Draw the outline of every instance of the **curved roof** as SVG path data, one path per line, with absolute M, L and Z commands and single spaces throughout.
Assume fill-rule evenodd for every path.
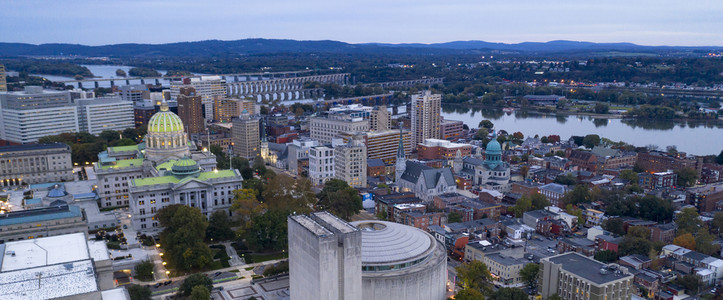
M 359 221 L 350 223 L 359 228 L 362 234 L 362 264 L 384 264 L 418 259 L 423 258 L 422 255 L 435 247 L 431 236 L 424 232 L 416 228 L 396 223 L 381 221 Z
M 64 189 L 64 188 L 57 184 L 48 192 L 47 197 L 55 198 L 59 197 L 63 197 L 67 194 Z
M 196 161 L 186 157 L 175 162 L 172 167 L 172 171 L 173 175 L 181 177 L 190 175 L 195 177 L 199 175 L 200 169 Z
M 493 137 L 493 139 L 489 141 L 486 147 L 485 152 L 487 154 L 500 154 L 502 150 L 501 147 L 500 143 L 495 139 Z
M 184 130 L 183 123 L 178 115 L 170 111 L 166 110 L 161 110 L 161 111 L 153 115 L 149 121 L 148 126 L 148 132 L 173 132 L 178 131 L 183 132 Z

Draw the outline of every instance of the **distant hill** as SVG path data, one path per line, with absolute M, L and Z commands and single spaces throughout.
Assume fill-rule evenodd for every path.
M 570 41 L 530 42 L 511 44 L 480 41 L 458 41 L 430 44 L 399 44 L 377 43 L 353 44 L 330 40 L 308 41 L 273 39 L 246 39 L 242 40 L 226 41 L 214 40 L 160 44 L 121 44 L 98 46 L 91 46 L 72 44 L 44 44 L 38 45 L 19 43 L 0 43 L 0 56 L 48 56 L 62 55 L 124 57 L 160 57 L 209 56 L 227 54 L 306 53 L 345 53 L 390 54 L 470 54 L 494 51 L 503 51 L 523 54 L 562 54 L 587 53 L 611 51 L 655 53 L 678 51 L 690 51 L 719 50 L 723 47 L 691 47 L 645 46 L 628 43 L 599 43 Z

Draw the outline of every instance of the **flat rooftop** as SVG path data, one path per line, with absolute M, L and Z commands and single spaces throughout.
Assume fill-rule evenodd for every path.
M 609 271 L 601 274 L 601 269 L 607 267 L 607 265 L 574 252 L 572 252 L 548 258 L 548 260 L 556 264 L 562 265 L 561 269 L 599 285 L 604 284 L 624 278 L 634 276 L 630 274 L 615 274 L 615 272 Z
M 96 280 L 92 260 L 84 260 L 67 262 L 27 269 L 23 269 L 6 272 L 0 272 L 0 299 L 6 299 L 27 300 L 48 299 L 52 299 L 94 292 L 99 290 Z
M 348 233 L 353 232 L 358 230 L 357 228 L 344 221 L 333 215 L 327 212 L 318 212 L 312 214 L 332 226 L 336 229 L 343 233 Z
M 143 163 L 143 159 L 126 159 L 124 160 L 117 160 L 116 159 L 115 164 L 109 165 L 101 165 L 100 168 L 103 169 L 118 169 L 130 167 L 141 167 Z
M 34 223 L 45 221 L 82 217 L 82 213 L 79 206 L 71 205 L 63 205 L 61 206 L 56 206 L 14 211 L 0 214 L 0 226 L 5 226 L 19 224 Z
M 0 153 L 9 152 L 14 152 L 31 151 L 37 150 L 60 149 L 64 149 L 68 147 L 68 145 L 61 143 L 51 143 L 49 144 L 30 144 L 24 145 L 4 146 L 0 147 Z
M 205 181 L 211 179 L 221 178 L 234 177 L 238 176 L 234 170 L 217 170 L 219 171 L 208 172 L 204 172 L 200 173 L 198 177 L 193 177 L 179 178 L 175 176 L 167 176 L 153 177 L 134 179 L 133 182 L 134 186 L 143 186 L 174 183 L 179 183 L 182 181 L 186 181 L 194 179 L 201 181 Z
M 4 244 L 4 249 L 0 263 L 0 275 L 5 272 L 71 262 L 90 259 L 91 257 L 88 250 L 88 245 L 84 233 L 71 234 L 26 240 L 11 242 Z
M 323 226 L 312 219 L 305 215 L 295 215 L 290 217 L 291 219 L 303 227 L 309 230 L 317 236 L 329 236 L 334 233 L 327 229 Z

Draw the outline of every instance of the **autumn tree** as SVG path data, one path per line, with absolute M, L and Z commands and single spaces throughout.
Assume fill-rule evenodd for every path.
M 160 235 L 161 244 L 164 250 L 169 263 L 173 267 L 185 270 L 190 270 L 193 268 L 203 268 L 212 261 L 212 255 L 210 249 L 204 242 L 208 225 L 206 218 L 198 208 L 191 207 L 175 203 L 159 210 L 155 217 L 164 229 Z
M 259 214 L 263 212 L 265 208 L 264 204 L 257 200 L 257 195 L 255 190 L 246 188 L 247 189 L 234 190 L 234 201 L 230 209 L 235 212 L 244 222 L 248 221 L 254 216 Z
M 298 214 L 308 213 L 312 211 L 312 207 L 317 201 L 315 193 L 311 189 L 311 182 L 303 178 L 295 179 L 285 174 L 278 174 L 272 178 L 264 188 L 262 195 L 266 205 L 270 211 L 291 212 L 295 212 Z
M 675 222 L 678 228 L 678 233 L 690 233 L 694 235 L 697 234 L 698 230 L 703 226 L 702 222 L 696 209 L 692 207 L 686 207 L 679 213 Z
M 522 280 L 527 283 L 529 288 L 534 288 L 537 286 L 537 282 L 539 274 L 540 268 L 539 264 L 533 263 L 529 263 L 522 268 L 519 273 Z
M 696 241 L 694 236 L 690 233 L 685 233 L 675 238 L 673 242 L 674 244 L 687 249 L 694 250 L 696 249 Z
M 331 179 L 325 183 L 325 185 L 321 192 L 317 196 L 319 200 L 318 205 L 322 210 L 327 210 L 338 216 L 348 220 L 353 215 L 363 208 L 362 205 L 362 200 L 357 190 L 349 186 L 347 182 L 339 179 Z
M 492 277 L 486 265 L 480 261 L 474 260 L 470 262 L 462 264 L 456 267 L 457 276 L 459 280 L 457 282 L 463 289 L 473 289 L 485 293 L 489 293 L 491 290 L 491 283 Z

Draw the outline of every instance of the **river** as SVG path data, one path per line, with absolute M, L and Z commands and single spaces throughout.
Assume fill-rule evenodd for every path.
M 481 120 L 487 119 L 493 122 L 496 129 L 503 129 L 510 133 L 520 131 L 527 137 L 537 135 L 543 136 L 552 135 L 558 135 L 563 139 L 567 139 L 572 135 L 583 136 L 589 134 L 596 134 L 614 141 L 620 141 L 637 146 L 655 145 L 663 150 L 670 145 L 676 146 L 678 151 L 699 155 L 719 154 L 723 147 L 723 122 L 719 121 L 684 121 L 629 119 L 600 119 L 587 116 L 548 114 L 525 111 L 517 111 L 508 114 L 499 109 L 485 109 L 446 105 L 442 106 L 442 116 L 446 119 L 462 121 L 471 128 L 476 128 Z
M 124 77 L 116 76 L 116 70 L 120 69 L 128 73 L 132 66 L 112 65 L 82 65 L 90 70 L 94 74 L 95 78 L 118 78 L 120 82 L 116 82 L 116 85 L 125 85 Z M 40 74 L 31 74 L 35 76 L 40 76 L 45 78 L 51 81 L 61 81 L 74 80 L 73 76 L 64 76 Z M 102 81 L 104 82 L 99 82 L 99 86 L 109 88 L 111 83 L 107 81 Z M 156 70 L 163 75 L 165 75 L 167 71 L 163 70 Z M 141 82 L 139 80 L 135 80 L 130 83 L 133 84 L 138 84 Z M 163 86 L 168 86 L 168 81 L 162 81 Z M 87 88 L 85 84 L 83 88 Z M 92 88 L 92 82 L 91 86 L 87 86 Z M 74 86 L 78 86 L 74 84 Z

